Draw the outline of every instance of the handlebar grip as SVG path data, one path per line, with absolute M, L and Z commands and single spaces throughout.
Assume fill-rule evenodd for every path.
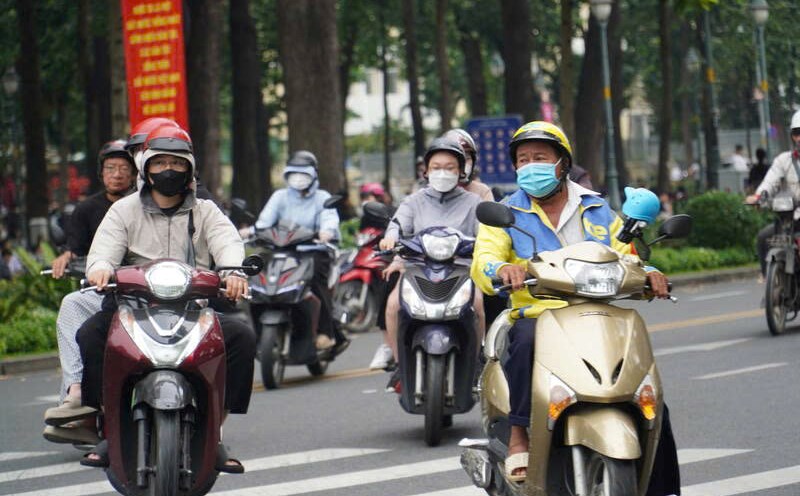
M 86 293 L 90 291 L 94 291 L 100 293 L 110 289 L 115 289 L 118 285 L 115 283 L 108 283 L 102 291 L 97 289 L 99 288 L 95 284 L 95 286 L 82 287 L 79 291 L 81 293 Z M 87 280 L 83 279 L 80 284 L 84 284 Z
M 511 289 L 513 286 L 511 283 L 506 285 L 498 286 L 493 287 L 494 293 L 497 294 L 501 292 L 505 292 Z M 530 278 L 523 281 L 523 286 L 535 286 L 539 281 L 535 278 Z

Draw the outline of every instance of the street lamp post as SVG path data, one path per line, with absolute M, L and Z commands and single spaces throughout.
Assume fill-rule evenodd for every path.
M 714 85 L 716 79 L 711 38 L 710 15 L 708 11 L 704 11 L 702 15 L 703 27 L 703 47 L 706 64 L 706 82 L 709 99 L 711 118 L 711 122 L 710 135 L 706 137 L 708 139 L 707 156 L 707 167 L 710 173 L 707 186 L 711 189 L 716 189 L 719 185 L 719 170 L 720 166 L 719 143 L 717 132 L 719 127 L 719 113 L 717 101 L 716 89 Z
M 770 130 L 771 124 L 769 104 L 769 89 L 767 76 L 767 72 L 764 37 L 764 27 L 768 19 L 769 14 L 768 5 L 766 0 L 751 0 L 750 9 L 756 26 L 757 34 L 757 63 L 759 67 L 758 75 L 759 84 L 763 97 L 761 103 L 763 107 L 763 116 L 766 134 L 764 143 L 768 160 L 771 156 L 770 149 Z
M 697 135 L 696 160 L 699 166 L 697 182 L 698 193 L 704 192 L 706 184 L 706 172 L 703 163 L 703 153 L 704 135 L 700 116 L 698 98 L 698 93 L 696 90 L 693 94 L 693 119 Z M 696 88 L 701 88 L 700 73 L 700 58 L 695 47 L 690 47 L 686 55 L 686 62 L 688 70 L 696 77 Z
M 11 147 L 15 150 L 12 157 L 12 162 L 14 173 L 14 179 L 16 199 L 20 213 L 14 212 L 14 216 L 19 214 L 20 220 L 20 225 L 23 243 L 27 243 L 27 224 L 23 191 L 22 173 L 19 160 L 16 154 L 16 113 L 13 104 L 13 99 L 18 90 L 19 84 L 19 78 L 13 65 L 3 74 L 2 83 L 3 89 L 6 95 L 12 102 L 10 134 L 11 140 Z
M 620 202 L 617 170 L 616 165 L 615 142 L 612 105 L 612 101 L 607 34 L 607 25 L 612 9 L 613 0 L 591 0 L 591 10 L 600 25 L 603 74 L 603 94 L 606 118 L 606 146 L 607 156 L 605 176 L 610 206 L 616 210 L 620 208 Z

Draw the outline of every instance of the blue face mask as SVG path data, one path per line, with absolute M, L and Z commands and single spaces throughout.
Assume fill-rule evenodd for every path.
M 517 185 L 527 193 L 535 198 L 542 198 L 547 196 L 551 193 L 558 187 L 560 180 L 556 175 L 556 169 L 561 160 L 560 159 L 555 164 L 545 163 L 530 163 L 523 166 L 517 170 Z

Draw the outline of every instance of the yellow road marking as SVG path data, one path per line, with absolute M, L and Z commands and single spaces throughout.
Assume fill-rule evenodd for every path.
M 288 379 L 281 384 L 281 388 L 296 386 L 306 383 L 355 378 L 387 373 L 382 370 L 358 369 L 350 369 L 319 377 L 307 376 Z M 255 383 L 253 387 L 254 392 L 264 391 L 265 389 L 261 383 Z
M 738 320 L 740 319 L 756 317 L 764 315 L 764 309 L 752 309 L 752 310 L 730 313 L 677 321 L 647 326 L 650 332 L 669 330 L 686 327 L 694 327 Z

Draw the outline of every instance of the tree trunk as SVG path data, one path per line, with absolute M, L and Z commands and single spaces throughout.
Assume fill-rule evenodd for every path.
M 95 80 L 90 48 L 90 9 L 89 0 L 78 0 L 78 71 L 80 75 L 80 83 L 83 89 L 84 97 L 86 150 L 87 157 L 93 157 L 98 151 L 102 144 L 96 132 L 98 128 L 98 116 L 95 90 L 93 84 Z M 91 191 L 97 191 L 103 186 L 97 174 L 89 174 Z
M 672 85 L 673 78 L 671 36 L 671 4 L 669 0 L 659 0 L 659 31 L 660 41 L 659 50 L 661 70 L 661 81 L 662 85 L 661 106 L 659 125 L 659 148 L 657 188 L 659 192 L 669 192 L 671 188 L 669 167 L 673 104 L 672 99 L 673 90 Z
M 379 11 L 380 45 L 380 62 L 383 81 L 382 90 L 382 99 L 384 114 L 384 134 L 383 138 L 384 164 L 384 185 L 387 190 L 390 190 L 391 174 L 391 121 L 388 102 L 389 84 L 389 76 L 387 54 L 387 38 L 385 18 L 384 5 L 380 4 L 378 7 Z
M 695 161 L 694 154 L 692 130 L 692 122 L 694 118 L 692 104 L 692 86 L 691 71 L 687 64 L 686 57 L 690 44 L 690 28 L 685 20 L 681 25 L 679 42 L 680 46 L 679 50 L 682 62 L 681 64 L 680 85 L 680 111 L 681 137 L 684 147 L 684 158 L 687 168 L 691 166 Z
M 575 134 L 574 117 L 574 101 L 575 97 L 574 78 L 574 61 L 571 47 L 574 27 L 573 22 L 573 0 L 561 0 L 560 47 L 561 56 L 558 74 L 559 86 L 559 113 L 561 126 L 568 137 L 574 138 Z
M 468 90 L 468 99 L 471 116 L 475 117 L 488 115 L 487 87 L 484 75 L 484 64 L 480 39 L 472 29 L 467 15 L 459 10 L 456 14 L 460 45 L 465 61 L 464 66 L 466 74 Z
M 414 139 L 414 156 L 422 156 L 426 148 L 426 141 L 421 112 L 419 83 L 418 78 L 417 45 L 416 20 L 414 0 L 402 0 L 404 30 L 405 34 L 406 68 L 406 76 L 409 84 L 410 106 Z M 416 171 L 414 167 L 411 177 L 416 177 Z
M 220 26 L 223 21 L 222 10 L 222 2 L 215 0 L 188 0 L 187 24 L 189 31 L 186 47 L 186 63 L 190 134 L 192 139 L 195 159 L 200 177 L 209 191 L 216 197 L 220 186 L 219 138 L 220 131 L 219 116 L 220 103 L 219 99 L 221 67 L 220 38 Z
M 128 120 L 127 105 L 125 61 L 122 33 L 122 15 L 119 1 L 110 1 L 109 6 L 109 22 L 108 37 L 110 61 L 111 107 L 111 133 L 114 139 L 124 137 L 128 134 Z
M 345 16 L 345 23 L 341 51 L 341 60 L 339 68 L 339 72 L 341 95 L 342 115 L 347 116 L 346 103 L 349 93 L 351 81 L 351 70 L 355 61 L 355 50 L 358 40 L 359 28 L 364 19 L 353 20 L 353 16 Z M 378 3 L 377 8 L 383 9 L 383 3 Z M 344 3 L 341 8 L 348 8 L 348 4 Z
M 447 53 L 447 0 L 436 0 L 436 27 L 435 42 L 436 64 L 439 81 L 440 91 L 439 110 L 441 121 L 441 132 L 443 133 L 450 129 L 452 124 L 451 84 L 450 79 L 449 60 Z
M 712 166 L 715 162 L 719 167 L 719 157 L 717 129 L 712 102 L 712 85 L 704 75 L 702 87 L 701 110 L 701 117 L 704 134 L 705 147 L 706 179 L 707 189 L 714 189 L 718 187 Z M 704 44 L 703 13 L 697 15 L 696 32 L 697 48 L 703 56 L 701 68 L 702 74 L 708 75 L 710 66 L 707 59 Z M 716 152 L 717 157 L 713 157 Z
M 97 36 L 93 39 L 94 57 L 94 65 L 92 73 L 93 83 L 91 84 L 95 97 L 95 101 L 97 116 L 97 127 L 95 131 L 100 146 L 116 137 L 112 136 L 111 68 L 108 41 L 105 37 Z M 99 148 L 90 150 L 91 153 L 98 153 Z
M 283 71 L 290 152 L 305 149 L 312 151 L 320 160 L 319 176 L 322 188 L 334 192 L 343 191 L 346 187 L 344 165 L 343 122 L 338 64 L 338 46 L 336 16 L 336 5 L 334 0 L 278 0 L 278 16 L 280 55 Z
M 17 0 L 16 7 L 20 46 L 20 54 L 17 64 L 17 69 L 20 75 L 20 86 L 24 135 L 26 172 L 25 177 L 25 201 L 26 217 L 21 220 L 27 223 L 27 219 L 47 216 L 48 205 L 47 192 L 45 150 L 44 127 L 39 59 L 39 50 L 37 37 L 36 2 L 32 0 Z
M 608 27 L 609 33 L 609 49 L 611 76 L 612 104 L 612 121 L 615 128 L 615 149 L 616 165 L 618 176 L 618 184 L 620 188 L 620 198 L 623 198 L 623 187 L 629 183 L 629 175 L 625 163 L 625 156 L 621 130 L 621 115 L 624 105 L 623 53 L 622 46 L 621 2 L 617 0 L 613 5 Z
M 575 109 L 575 134 L 568 137 L 572 140 L 575 162 L 589 171 L 596 186 L 605 185 L 604 164 L 602 160 L 602 152 L 604 121 L 604 109 L 602 103 L 602 65 L 600 41 L 600 26 L 592 15 L 589 21 L 589 26 L 585 36 L 585 44 L 586 50 L 583 60 L 579 81 Z
M 272 192 L 273 188 L 271 181 L 271 171 L 273 164 L 270 143 L 270 121 L 272 117 L 272 113 L 268 107 L 261 100 L 258 110 L 258 118 L 256 123 L 258 140 L 257 142 L 259 153 L 259 160 L 258 169 L 260 175 L 257 183 L 264 186 L 257 189 L 260 194 L 259 200 L 254 204 L 259 206 L 265 204 Z
M 501 0 L 503 39 L 503 47 L 502 54 L 505 66 L 504 86 L 505 90 L 505 109 L 508 114 L 520 114 L 526 122 L 536 118 L 539 101 L 534 91 L 534 85 L 531 67 L 531 62 L 533 54 L 533 43 L 529 4 L 529 0 Z
M 264 182 L 261 172 L 262 162 L 258 144 L 259 140 L 268 140 L 268 136 L 260 135 L 259 118 L 263 104 L 261 92 L 261 71 L 255 26 L 249 10 L 249 0 L 230 0 L 230 38 L 232 73 L 232 95 L 233 99 L 231 136 L 232 140 L 232 163 L 233 167 L 232 196 L 245 199 L 252 208 L 261 208 L 263 197 L 263 191 L 272 189 L 269 181 Z

